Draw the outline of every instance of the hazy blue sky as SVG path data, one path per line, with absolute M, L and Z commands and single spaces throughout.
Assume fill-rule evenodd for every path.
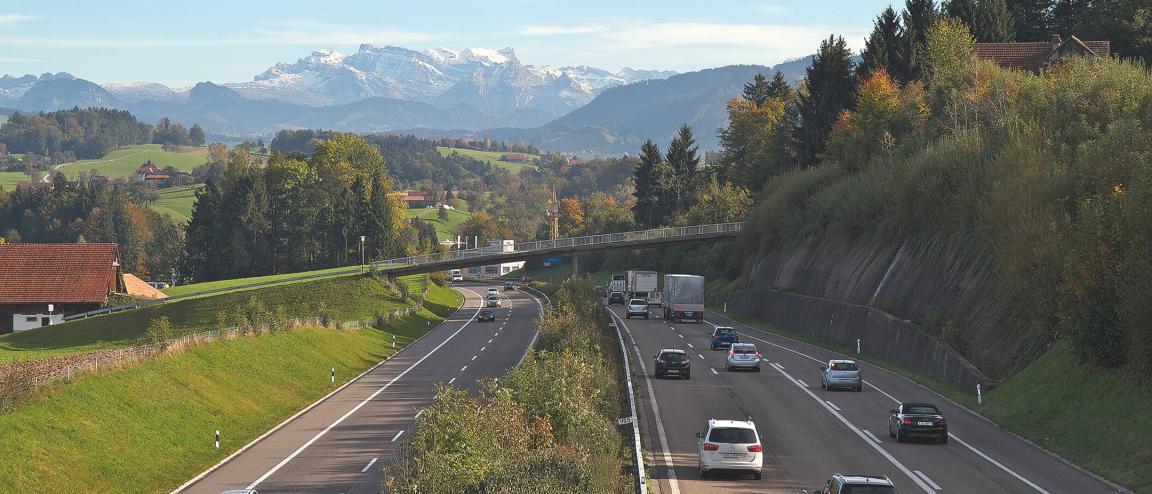
M 277 62 L 298 60 L 317 48 L 332 48 L 349 55 L 362 43 L 420 48 L 513 47 L 524 64 L 589 65 L 614 71 L 624 67 L 686 71 L 738 63 L 769 65 L 814 52 L 820 40 L 833 33 L 843 35 L 853 49 L 859 50 L 875 16 L 891 2 L 872 0 L 745 1 L 513 0 L 461 1 L 431 0 L 282 1 L 266 2 L 199 0 L 151 1 L 133 0 L 5 0 L 0 3 L 0 75 L 66 71 L 98 83 L 149 80 L 179 87 L 201 81 L 230 82 L 245 81 Z

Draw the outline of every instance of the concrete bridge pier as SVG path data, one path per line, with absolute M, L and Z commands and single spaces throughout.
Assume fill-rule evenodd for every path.
M 579 274 L 579 256 L 577 255 L 573 255 L 572 258 L 573 272 L 573 276 L 578 276 Z

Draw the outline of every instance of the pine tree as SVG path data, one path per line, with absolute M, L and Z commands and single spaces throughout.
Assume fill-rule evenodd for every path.
M 763 106 L 770 96 L 770 86 L 764 75 L 758 73 L 754 77 L 753 82 L 744 84 L 743 93 L 743 98 L 757 106 Z
M 676 136 L 670 143 L 666 155 L 666 161 L 671 167 L 676 177 L 675 199 L 672 210 L 674 212 L 682 212 L 691 206 L 690 200 L 698 179 L 697 175 L 700 159 L 697 154 L 698 148 L 695 144 L 693 131 L 687 124 L 683 124 L 679 129 Z
M 855 91 L 851 53 L 842 37 L 832 36 L 822 42 L 819 50 L 806 72 L 805 82 L 808 92 L 801 94 L 799 101 L 798 158 L 802 166 L 810 166 L 816 163 L 824 149 L 833 125 L 843 110 L 851 107 Z
M 1009 42 L 1014 39 L 1013 22 L 1012 17 L 1005 0 L 980 0 L 976 23 L 973 29 L 973 33 L 978 42 Z
M 653 173 L 656 165 L 662 161 L 661 149 L 650 139 L 642 145 L 639 160 L 633 172 L 634 182 L 634 189 L 633 196 L 637 199 L 633 209 L 633 216 L 636 223 L 650 227 L 654 226 L 656 204 L 657 198 Z
M 1014 39 L 1021 42 L 1035 42 L 1048 40 L 1051 33 L 1051 13 L 1056 0 L 1009 0 L 1008 5 L 1014 25 Z
M 902 15 L 904 31 L 902 51 L 907 63 L 907 81 L 919 79 L 923 76 L 923 70 L 927 36 L 928 32 L 938 15 L 934 0 L 907 0 L 905 9 Z
M 857 81 L 866 79 L 874 70 L 882 68 L 888 71 L 891 76 L 898 80 L 906 81 L 907 75 L 906 63 L 902 55 L 902 29 L 899 15 L 889 6 L 874 20 L 874 29 L 865 43 L 865 47 L 861 54 L 861 61 L 856 70 Z
M 962 22 L 970 28 L 974 32 L 978 16 L 978 11 L 977 0 L 946 0 L 943 4 L 941 9 L 943 15 L 954 18 Z
M 780 71 L 776 71 L 771 81 L 768 86 L 767 95 L 771 98 L 775 98 L 780 99 L 786 102 L 791 100 L 793 94 L 793 90 Z

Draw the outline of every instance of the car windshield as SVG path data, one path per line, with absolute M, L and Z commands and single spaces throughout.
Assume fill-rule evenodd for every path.
M 842 494 L 895 494 L 896 492 L 895 488 L 891 486 L 871 485 L 845 485 L 840 492 Z
M 646 305 L 646 301 L 641 299 L 634 299 L 629 302 L 632 305 Z
M 731 334 L 735 331 L 731 328 L 716 328 L 715 334 L 719 335 Z
M 737 347 L 732 350 L 734 354 L 752 354 L 756 353 L 756 347 Z
M 842 371 L 854 371 L 859 370 L 855 363 L 850 363 L 838 362 L 832 364 L 831 370 Z
M 905 408 L 904 413 L 909 414 L 919 414 L 934 415 L 939 414 L 939 410 L 934 407 L 930 406 L 909 406 Z
M 745 428 L 713 428 L 710 433 L 708 439 L 709 442 L 718 443 L 740 444 L 757 443 L 755 432 L 751 429 Z
M 677 352 L 668 352 L 661 355 L 662 360 L 670 362 L 681 362 L 687 359 L 686 354 Z

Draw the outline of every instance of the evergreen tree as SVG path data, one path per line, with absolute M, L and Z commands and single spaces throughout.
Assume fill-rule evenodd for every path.
M 188 134 L 192 145 L 195 146 L 203 146 L 205 143 L 205 135 L 203 129 L 197 124 L 199 123 L 194 123 L 190 129 Z
M 906 81 L 920 79 L 923 75 L 923 70 L 926 47 L 927 34 L 938 15 L 934 0 L 907 0 L 905 9 L 902 15 L 904 30 L 902 53 L 907 63 Z
M 700 159 L 697 154 L 698 148 L 695 144 L 695 140 L 692 130 L 687 124 L 683 124 L 679 129 L 676 136 L 670 143 L 666 155 L 666 161 L 671 167 L 676 177 L 674 192 L 675 199 L 672 205 L 672 212 L 681 212 L 690 207 L 690 200 L 694 189 L 697 183 L 697 176 Z
M 797 137 L 798 145 L 798 159 L 802 166 L 814 166 L 825 147 L 827 138 L 834 124 L 842 111 L 851 107 L 855 91 L 851 53 L 842 37 L 832 36 L 823 41 L 811 65 L 807 68 L 805 81 L 807 92 L 801 94 L 798 107 L 799 125 Z
M 942 14 L 956 19 L 964 23 L 970 30 L 974 31 L 977 21 L 979 9 L 977 5 L 977 0 L 946 0 L 942 6 Z
M 641 147 L 639 159 L 633 171 L 634 185 L 633 196 L 637 199 L 633 209 L 633 214 L 636 224 L 652 227 L 656 225 L 654 222 L 657 197 L 654 180 L 654 169 L 663 159 L 659 148 L 650 138 Z
M 887 70 L 892 77 L 898 80 L 907 81 L 907 70 L 902 51 L 902 38 L 903 34 L 899 15 L 889 6 L 874 20 L 874 29 L 865 43 L 865 47 L 861 54 L 861 61 L 856 70 L 856 76 L 858 81 L 866 79 L 875 70 L 881 68 Z
M 757 106 L 763 106 L 769 97 L 771 97 L 770 93 L 771 89 L 769 84 L 764 75 L 758 73 L 754 77 L 753 81 L 744 85 L 743 92 L 743 98 Z
M 976 23 L 973 29 L 973 33 L 978 42 L 1010 42 L 1014 39 L 1013 24 L 1012 16 L 1005 0 L 980 0 Z
M 791 100 L 793 95 L 793 90 L 780 71 L 776 71 L 768 86 L 767 93 L 768 97 L 780 99 L 786 102 Z M 763 106 L 762 104 L 758 106 Z
M 1009 0 L 1008 5 L 1014 25 L 1014 38 L 1021 42 L 1037 42 L 1048 41 L 1051 34 L 1050 16 L 1055 0 Z

